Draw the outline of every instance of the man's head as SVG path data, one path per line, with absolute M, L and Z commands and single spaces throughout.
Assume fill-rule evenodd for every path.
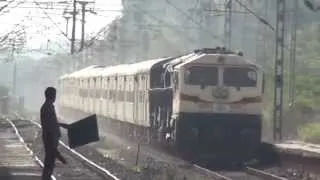
M 48 87 L 45 91 L 45 96 L 46 100 L 48 100 L 52 102 L 54 102 L 56 98 L 56 89 L 53 87 Z

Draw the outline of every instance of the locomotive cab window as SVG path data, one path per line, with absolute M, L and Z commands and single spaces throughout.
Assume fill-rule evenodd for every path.
M 218 81 L 218 68 L 216 67 L 206 67 L 195 66 L 191 67 L 185 71 L 185 83 L 191 85 L 217 85 Z
M 224 85 L 228 86 L 241 87 L 255 87 L 257 84 L 257 72 L 254 70 L 250 68 L 225 68 L 224 71 L 223 75 L 224 79 Z

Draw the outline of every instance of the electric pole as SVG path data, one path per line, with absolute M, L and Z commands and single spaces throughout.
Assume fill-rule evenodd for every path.
M 85 30 L 85 19 L 86 5 L 89 3 L 85 1 L 79 1 L 80 5 L 81 3 L 82 9 L 82 28 L 81 37 L 81 41 L 80 50 L 78 51 L 82 51 L 84 47 Z
M 277 0 L 276 29 L 276 39 L 275 60 L 275 74 L 274 101 L 274 132 L 273 136 L 275 141 L 281 140 L 282 138 L 282 131 L 283 109 L 283 99 L 284 71 L 284 42 L 285 20 L 285 0 Z
M 296 71 L 296 35 L 297 27 L 298 9 L 298 0 L 294 0 L 293 7 L 292 15 L 291 20 L 292 24 L 291 25 L 291 30 L 290 49 L 290 58 L 289 85 L 289 107 L 292 108 L 294 107 L 295 103 L 295 89 L 296 83 L 295 85 Z
M 73 0 L 73 9 L 72 16 L 73 20 L 72 18 L 73 22 L 72 31 L 71 46 L 71 54 L 73 54 L 75 50 L 75 35 L 76 31 L 75 33 L 76 27 L 76 0 Z
M 66 34 L 68 38 L 69 31 L 69 27 L 68 29 L 69 25 L 69 19 L 72 17 L 68 16 L 64 16 L 64 17 L 66 20 L 66 31 L 65 29 L 66 33 Z
M 231 30 L 232 18 L 232 0 L 226 0 L 225 3 L 225 16 L 224 31 L 224 35 L 225 45 L 227 49 L 231 49 L 232 48 L 231 45 L 231 38 L 232 34 Z
M 12 93 L 14 97 L 16 94 L 16 76 L 17 66 L 16 61 L 14 57 L 15 49 L 16 48 L 15 45 L 15 41 L 13 38 L 12 42 L 12 46 L 11 57 L 13 64 L 13 73 L 12 88 Z

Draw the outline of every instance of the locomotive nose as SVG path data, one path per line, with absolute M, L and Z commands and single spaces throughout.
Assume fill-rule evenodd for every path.
M 228 99 L 230 94 L 229 89 L 228 87 L 213 87 L 212 90 L 212 96 L 216 99 L 224 100 Z

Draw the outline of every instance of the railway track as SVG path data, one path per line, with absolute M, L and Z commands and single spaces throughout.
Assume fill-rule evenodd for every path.
M 250 167 L 247 167 L 240 170 L 232 171 L 218 171 L 210 168 L 208 169 L 201 166 L 194 164 L 186 163 L 183 164 L 189 164 L 184 166 L 179 166 L 177 172 L 188 179 L 193 179 L 197 176 L 193 174 L 200 174 L 200 178 L 195 179 L 204 179 L 231 180 L 259 180 L 285 180 L 288 178 L 281 177 L 278 175 L 282 174 L 282 176 L 288 177 L 290 176 L 286 176 L 285 169 L 281 169 L 280 167 L 273 167 L 277 170 L 275 172 L 267 170 L 268 169 L 261 170 Z M 156 155 L 159 158 L 163 160 L 163 162 L 169 162 L 170 164 L 176 161 L 176 160 L 169 159 L 171 161 L 167 161 L 168 159 L 169 158 Z M 116 170 L 116 171 L 111 168 L 113 172 L 118 172 L 117 174 L 122 178 L 120 179 L 131 179 L 133 176 L 127 176 L 124 178 L 121 176 L 123 173 Z M 84 154 L 91 159 L 90 155 L 91 151 L 86 151 L 84 152 L 80 150 L 80 152 Z M 34 120 L 29 122 L 35 125 L 38 129 L 40 126 L 38 122 Z M 97 162 L 102 166 L 107 167 L 105 168 L 110 169 L 110 166 L 105 166 L 98 160 Z M 125 144 L 128 146 L 134 146 L 131 144 L 127 144 L 125 142 L 121 142 L 121 144 Z M 143 155 L 144 156 L 149 153 L 153 154 L 155 153 L 152 151 L 147 151 L 148 153 Z M 19 120 L 25 122 L 30 120 Z M 23 119 L 22 117 L 18 117 L 18 119 Z M 127 160 L 125 156 L 121 156 Z M 156 166 L 158 169 L 158 165 L 153 165 Z M 154 162 L 157 164 L 160 162 Z M 150 167 L 154 167 L 151 164 Z M 160 161 L 159 159 L 155 161 Z M 135 179 L 140 179 L 139 177 Z M 161 167 L 163 166 L 159 166 L 159 168 Z M 91 158 L 95 159 L 94 157 Z M 63 144 L 63 142 L 60 143 Z M 132 151 L 135 152 L 135 150 Z M 144 165 L 140 166 L 141 167 Z
M 119 178 L 111 173 L 106 169 L 93 162 L 76 151 L 70 148 L 61 141 L 60 140 L 60 145 L 59 149 L 68 161 L 68 165 L 63 165 L 56 162 L 56 167 L 55 172 L 56 172 L 52 178 L 54 180 L 71 180 L 75 179 L 80 180 L 88 180 L 86 179 L 95 180 L 119 180 Z M 36 122 L 28 120 L 10 120 L 7 118 L 6 120 L 11 124 L 19 138 L 30 150 L 37 161 L 42 168 L 44 163 L 40 160 L 44 157 L 43 151 L 42 142 L 34 143 L 34 138 L 36 135 L 36 133 L 32 134 L 31 132 L 39 132 L 35 129 L 41 128 L 40 124 Z M 37 140 L 41 140 L 38 137 Z
M 204 173 L 206 173 L 214 177 L 215 179 L 220 180 L 288 180 L 288 179 L 265 171 L 250 167 L 245 167 L 244 170 L 238 171 L 213 171 L 209 169 L 197 165 L 193 165 L 195 168 Z

